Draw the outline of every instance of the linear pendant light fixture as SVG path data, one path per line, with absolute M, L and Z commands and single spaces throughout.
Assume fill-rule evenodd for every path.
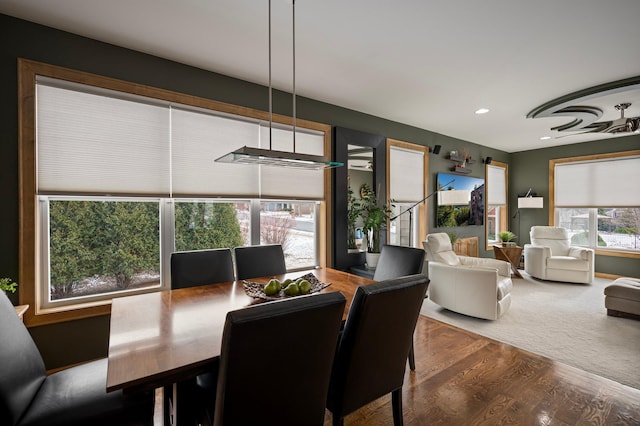
M 269 0 L 269 103 L 269 149 L 251 147 L 245 146 L 216 159 L 216 162 L 273 166 L 304 169 L 309 170 L 316 170 L 339 167 L 345 164 L 341 162 L 333 162 L 322 156 L 306 154 L 296 153 L 296 101 L 295 78 L 295 0 L 292 1 L 293 21 L 293 152 L 272 150 L 272 99 L 271 56 L 271 0 Z

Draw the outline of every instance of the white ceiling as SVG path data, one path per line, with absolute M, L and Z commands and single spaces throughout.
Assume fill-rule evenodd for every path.
M 551 127 L 569 122 L 571 118 L 526 119 L 526 113 L 542 104 L 569 93 L 617 80 L 640 76 L 640 0 L 298 0 L 296 4 L 296 94 L 501 150 L 513 152 L 611 137 L 603 134 L 577 135 L 556 139 Z M 0 0 L 0 12 L 63 30 L 253 82 L 268 85 L 268 0 Z M 272 0 L 272 74 L 274 88 L 292 91 L 292 0 Z M 619 118 L 615 103 L 633 102 L 625 117 L 640 116 L 640 90 L 588 101 L 588 105 L 601 107 L 605 112 L 600 121 Z M 489 114 L 475 115 L 474 111 L 482 106 L 490 109 Z M 544 135 L 552 136 L 551 140 L 539 140 Z

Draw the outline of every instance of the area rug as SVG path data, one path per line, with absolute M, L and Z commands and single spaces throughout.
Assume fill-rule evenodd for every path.
M 510 310 L 497 321 L 483 320 L 448 311 L 428 299 L 424 302 L 421 313 L 429 317 L 564 363 L 635 388 L 640 389 L 640 321 L 607 316 L 604 304 L 604 289 L 612 280 L 597 278 L 591 285 L 573 284 L 537 280 L 523 272 L 523 279 L 513 278 L 512 304 Z

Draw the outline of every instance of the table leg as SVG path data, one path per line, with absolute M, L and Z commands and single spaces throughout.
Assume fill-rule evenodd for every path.
M 165 392 L 169 391 L 167 396 L 166 394 L 164 407 L 165 413 L 165 425 L 178 426 L 195 424 L 197 416 L 195 412 L 196 408 L 193 403 L 193 398 L 194 386 L 192 381 L 188 380 L 169 385 L 164 388 Z
M 494 252 L 496 259 L 507 261 L 510 265 L 513 275 L 518 278 L 522 278 L 522 275 L 519 273 L 518 268 L 520 262 L 520 258 L 522 251 L 521 249 L 517 250 L 513 250 L 505 249 L 500 247 L 494 246 Z M 514 259 L 508 254 L 510 253 L 516 259 Z
M 518 269 L 516 265 L 512 263 L 511 266 L 513 274 L 518 278 L 523 278 L 521 274 L 520 274 Z

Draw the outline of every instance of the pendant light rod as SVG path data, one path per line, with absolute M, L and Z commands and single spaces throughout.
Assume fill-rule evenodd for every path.
M 271 0 L 269 0 L 268 5 L 268 12 L 269 16 L 268 23 L 268 69 L 269 67 L 268 76 L 268 85 L 269 119 L 269 149 L 272 150 L 272 57 L 271 24 L 272 16 L 271 9 Z
M 268 7 L 269 20 L 268 27 L 268 49 L 269 72 L 268 76 L 269 110 L 269 149 L 245 146 L 215 159 L 215 162 L 282 167 L 310 170 L 319 170 L 344 166 L 343 162 L 332 161 L 323 155 L 300 154 L 296 152 L 296 94 L 295 71 L 295 0 L 292 0 L 293 46 L 293 87 L 292 91 L 293 105 L 292 117 L 293 129 L 293 152 L 272 150 L 273 106 L 272 67 L 272 1 L 268 0 Z
M 293 105 L 292 111 L 293 125 L 293 152 L 296 152 L 296 61 L 295 28 L 295 0 L 292 0 L 292 38 L 293 42 L 292 53 L 293 71 L 292 75 L 293 85 L 292 89 Z

